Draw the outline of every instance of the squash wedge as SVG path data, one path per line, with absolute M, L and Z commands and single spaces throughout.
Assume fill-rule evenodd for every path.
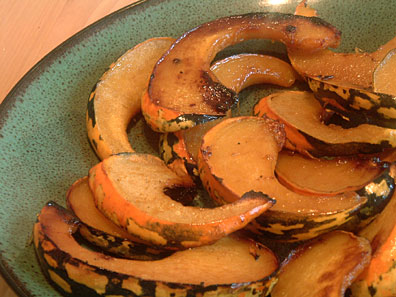
M 66 296 L 80 297 L 103 296 L 152 296 L 159 297 L 172 296 L 176 297 L 189 296 L 242 296 L 249 297 L 267 293 L 268 283 L 278 266 L 277 259 L 269 249 L 258 243 L 235 235 L 226 237 L 212 245 L 176 252 L 164 259 L 153 261 L 142 261 L 117 258 L 87 249 L 76 241 L 73 235 L 79 227 L 79 221 L 63 208 L 53 203 L 49 203 L 42 209 L 34 226 L 34 242 L 35 250 L 44 273 L 51 283 Z
M 229 203 L 238 200 L 248 193 L 256 193 L 268 196 L 276 200 L 276 204 L 265 213 L 256 218 L 247 228 L 258 234 L 277 240 L 288 241 L 298 241 L 312 238 L 329 231 L 340 228 L 354 230 L 369 223 L 385 206 L 389 202 L 394 190 L 394 178 L 390 174 L 390 169 L 378 178 L 357 191 L 345 192 L 334 196 L 314 195 L 303 195 L 290 190 L 279 182 L 275 175 L 275 168 L 282 141 L 282 132 L 281 125 L 268 118 L 252 117 L 236 117 L 223 121 L 208 131 L 203 138 L 202 145 L 198 155 L 198 161 L 199 171 L 203 186 L 207 189 L 213 199 L 220 203 Z
M 272 12 L 263 12 L 221 18 L 201 25 L 183 34 L 157 64 L 151 77 L 147 93 L 142 98 L 142 111 L 147 123 L 156 131 L 163 132 L 171 132 L 192 127 L 197 124 L 224 116 L 237 99 L 234 92 L 222 85 L 210 71 L 210 64 L 218 52 L 226 47 L 245 40 L 261 38 L 282 42 L 289 47 L 309 51 L 313 51 L 329 47 L 337 47 L 340 41 L 340 32 L 333 26 L 318 18 L 312 18 Z
M 347 288 L 359 275 L 369 263 L 371 258 L 371 248 L 369 243 L 365 238 L 358 237 L 351 233 L 340 231 L 334 231 L 318 238 L 299 247 L 290 253 L 289 257 L 283 262 L 277 276 L 277 282 L 271 292 L 271 297 L 344 297 Z
M 148 81 L 155 64 L 170 46 L 174 42 L 174 38 L 162 37 L 149 39 L 137 45 L 125 53 L 115 62 L 110 67 L 102 76 L 96 84 L 89 98 L 86 115 L 86 122 L 88 137 L 93 148 L 100 159 L 103 159 L 113 154 L 124 152 L 133 152 L 134 150 L 129 142 L 127 134 L 127 128 L 129 123 L 133 117 L 140 113 L 141 107 L 141 97 L 147 87 Z
M 350 296 L 358 297 L 388 297 L 395 296 L 396 292 L 396 257 L 394 253 L 395 249 L 396 235 L 396 218 L 395 214 L 396 210 L 396 195 L 393 193 L 393 197 L 381 213 L 366 227 L 359 231 L 358 235 L 366 238 L 370 241 L 373 255 L 372 260 L 369 265 L 353 284 L 350 288 L 351 292 Z
M 169 169 L 162 160 L 151 155 L 141 154 L 125 154 L 111 156 L 89 170 L 89 184 L 94 194 L 96 205 L 107 217 L 133 235 L 148 243 L 169 249 L 183 249 L 212 243 L 230 233 L 242 228 L 273 205 L 274 201 L 263 195 L 248 195 L 236 203 L 214 208 L 202 208 L 182 205 L 165 194 L 164 190 L 185 186 L 184 181 Z
M 279 154 L 275 170 L 276 176 L 281 183 L 294 191 L 304 194 L 329 195 L 334 195 L 349 191 L 357 191 L 380 176 L 386 169 L 389 163 L 378 163 L 371 160 L 354 157 L 337 157 L 329 159 L 319 159 L 307 157 L 298 153 L 285 150 L 282 150 Z
M 212 65 L 210 69 L 217 78 L 223 85 L 237 93 L 246 88 L 252 85 L 259 84 L 272 84 L 284 87 L 290 87 L 299 78 L 293 69 L 290 64 L 282 60 L 268 55 L 250 54 L 238 54 L 218 61 Z M 210 128 L 227 116 L 220 119 L 207 122 L 197 125 L 189 129 L 166 133 L 161 134 L 159 149 L 161 157 L 170 168 L 176 172 L 179 176 L 183 176 L 195 183 L 200 183 L 199 176 L 197 169 L 197 156 L 203 134 Z
M 221 84 L 237 93 L 238 93 L 243 89 L 256 84 L 272 84 L 284 87 L 289 87 L 293 85 L 298 76 L 290 64 L 278 58 L 269 55 L 251 54 L 240 54 L 238 55 L 230 56 L 213 64 L 210 68 L 212 72 L 220 82 Z
M 285 126 L 287 141 L 285 147 L 291 150 L 295 150 L 303 154 L 316 157 L 335 156 L 346 156 L 351 155 L 377 153 L 396 146 L 395 130 L 371 125 L 363 124 L 353 128 L 345 129 L 336 125 L 325 125 L 321 121 L 322 108 L 315 98 L 313 94 L 309 92 L 293 91 L 286 91 L 273 94 L 260 100 L 258 104 L 254 107 L 254 114 L 258 116 L 264 115 L 281 121 Z
M 162 258 L 170 255 L 171 251 L 157 248 L 154 246 L 150 246 L 143 243 L 137 238 L 132 236 L 103 215 L 96 207 L 93 195 L 88 184 L 88 177 L 84 177 L 76 181 L 69 189 L 67 193 L 67 205 L 80 222 L 78 230 L 79 234 L 87 241 L 101 250 L 112 254 L 116 256 L 139 260 L 152 260 Z

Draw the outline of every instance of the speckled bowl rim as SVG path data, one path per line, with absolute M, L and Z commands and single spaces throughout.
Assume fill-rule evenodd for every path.
M 0 131 L 7 120 L 8 116 L 8 110 L 13 108 L 19 94 L 25 90 L 33 80 L 37 78 L 43 72 L 45 67 L 52 64 L 53 61 L 59 57 L 69 49 L 73 48 L 76 42 L 80 42 L 85 39 L 88 38 L 103 27 L 122 17 L 122 15 L 137 6 L 147 2 L 154 3 L 158 3 L 163 0 L 140 0 L 127 6 L 126 6 L 96 21 L 75 34 L 60 44 L 47 54 L 32 67 L 17 83 L 6 96 L 0 106 Z M 33 297 L 32 293 L 28 291 L 19 278 L 17 277 L 4 259 L 0 253 L 0 273 L 8 285 L 13 289 L 17 296 L 26 297 Z

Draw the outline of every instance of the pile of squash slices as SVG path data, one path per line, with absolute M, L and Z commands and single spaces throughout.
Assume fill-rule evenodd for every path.
M 151 38 L 133 47 L 112 64 L 97 83 L 88 100 L 86 121 L 88 138 L 100 161 L 71 186 L 66 196 L 67 209 L 52 201 L 43 207 L 34 226 L 34 246 L 42 271 L 53 286 L 65 296 L 273 296 L 376 296 L 396 296 L 396 196 L 394 192 L 396 168 L 396 100 L 395 83 L 389 83 L 395 71 L 396 37 L 374 52 L 341 53 L 333 51 L 341 42 L 341 33 L 337 28 L 316 16 L 316 12 L 302 1 L 294 14 L 263 12 L 220 18 L 201 25 L 185 33 L 177 39 L 166 37 Z M 225 48 L 249 39 L 268 39 L 285 44 L 288 60 L 261 54 L 239 54 L 215 61 L 217 54 Z M 128 138 L 128 124 L 139 114 L 143 115 L 145 123 L 159 135 L 159 156 L 136 152 Z M 271 84 L 284 88 L 257 101 L 250 115 L 238 115 L 238 95 L 243 89 L 256 84 Z M 296 82 L 305 85 L 305 90 L 293 88 Z

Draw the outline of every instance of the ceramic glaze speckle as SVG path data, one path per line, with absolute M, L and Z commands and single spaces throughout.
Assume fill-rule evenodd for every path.
M 283 1 L 278 5 L 272 5 L 266 0 L 225 0 L 211 1 L 171 0 L 167 1 L 149 0 L 128 9 L 124 9 L 96 23 L 58 47 L 29 72 L 12 91 L 0 107 L 0 253 L 0 267 L 4 275 L 15 283 L 14 287 L 21 296 L 60 296 L 43 277 L 38 266 L 30 240 L 35 216 L 49 199 L 64 205 L 66 191 L 75 180 L 87 174 L 89 168 L 99 162 L 87 141 L 85 126 L 85 110 L 89 94 L 96 81 L 113 61 L 128 49 L 149 37 L 162 36 L 176 37 L 199 24 L 222 16 L 240 14 L 256 11 L 268 11 L 293 12 L 298 1 Z M 338 27 L 343 33 L 343 41 L 339 51 L 351 51 L 356 47 L 371 51 L 396 35 L 396 28 L 393 13 L 396 9 L 396 2 L 386 0 L 368 1 L 308 0 L 308 4 L 317 9 L 321 17 Z M 249 113 L 252 104 L 273 89 L 255 87 L 241 93 L 241 113 Z M 146 141 L 144 127 L 141 121 L 131 128 L 129 135 L 138 151 L 155 152 L 152 145 Z M 234 51 L 256 51 L 259 46 L 261 51 L 271 51 L 282 52 L 283 48 L 277 44 L 273 45 L 267 42 L 256 41 L 225 51 L 226 55 Z

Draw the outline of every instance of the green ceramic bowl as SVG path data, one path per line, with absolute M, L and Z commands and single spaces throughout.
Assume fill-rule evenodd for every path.
M 0 271 L 19 296 L 60 296 L 47 282 L 38 267 L 31 241 L 32 229 L 37 214 L 47 201 L 53 200 L 65 206 L 65 192 L 74 181 L 87 174 L 89 168 L 99 161 L 87 141 L 85 122 L 85 107 L 92 87 L 111 62 L 132 46 L 150 37 L 159 36 L 177 36 L 203 22 L 223 16 L 258 11 L 293 12 L 298 1 L 286 0 L 151 0 L 140 2 L 110 15 L 77 34 L 59 46 L 42 60 L 18 83 L 0 106 Z M 343 32 L 343 41 L 339 50 L 351 51 L 356 47 L 370 51 L 394 37 L 396 28 L 394 16 L 396 1 L 382 0 L 313 0 L 307 2 L 318 11 L 321 17 L 335 25 Z M 283 46 L 260 41 L 254 41 L 226 50 L 223 56 L 238 51 L 268 51 L 284 54 Z M 156 152 L 141 134 L 142 124 L 138 123 L 129 133 L 131 139 L 137 146 L 138 151 Z M 248 112 L 252 101 L 269 91 L 266 87 L 250 88 L 242 94 L 242 102 L 246 102 L 243 112 Z

